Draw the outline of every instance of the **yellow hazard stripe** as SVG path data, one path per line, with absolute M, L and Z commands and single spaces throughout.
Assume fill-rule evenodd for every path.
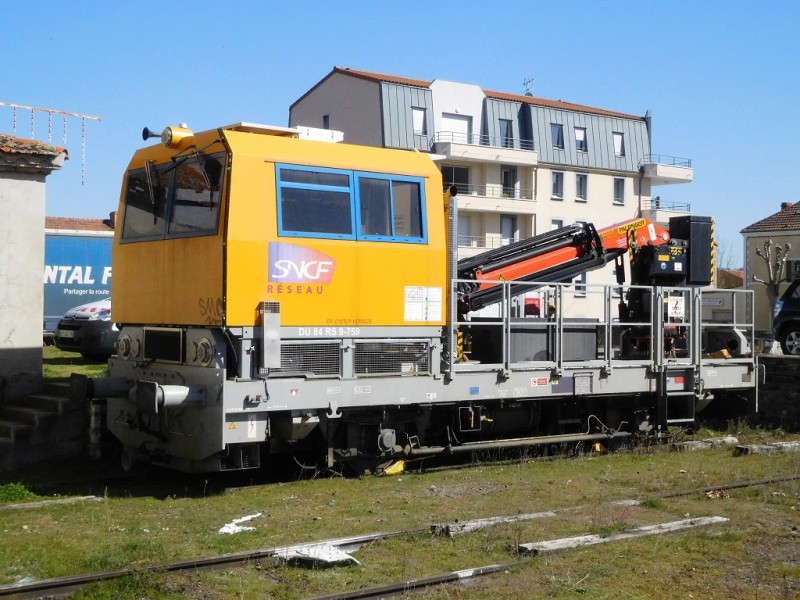
M 715 242 L 714 225 L 714 220 L 712 216 L 711 221 L 711 232 L 710 236 L 711 252 L 711 262 L 710 269 L 711 281 L 713 285 L 716 285 L 716 266 L 717 250 Z

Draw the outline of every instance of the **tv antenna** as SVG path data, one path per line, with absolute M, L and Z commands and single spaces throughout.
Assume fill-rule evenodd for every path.
M 36 122 L 36 113 L 44 113 L 47 115 L 48 127 L 48 143 L 52 144 L 53 130 L 53 116 L 60 117 L 62 121 L 63 141 L 63 145 L 67 146 L 67 118 L 79 118 L 81 121 L 81 184 L 85 185 L 86 145 L 86 121 L 89 120 L 101 121 L 101 117 L 86 114 L 70 112 L 47 108 L 36 107 L 12 103 L 0 102 L 0 106 L 12 108 L 13 120 L 13 134 L 16 135 L 17 123 L 17 110 L 30 110 L 30 135 L 31 139 L 36 139 L 35 132 Z
M 523 80 L 523 84 L 525 89 L 525 95 L 532 96 L 532 91 L 533 87 L 534 79 L 533 77 L 528 77 Z

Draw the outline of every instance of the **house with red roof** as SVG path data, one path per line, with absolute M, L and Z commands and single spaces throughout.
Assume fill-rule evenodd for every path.
M 788 287 L 789 283 L 800 276 L 800 203 L 782 202 L 778 211 L 744 228 L 740 232 L 744 239 L 744 280 L 746 289 L 753 290 L 755 307 L 754 312 L 756 330 L 767 334 L 771 333 L 772 310 L 768 298 L 765 285 L 756 280 L 769 281 L 767 262 L 757 254 L 757 250 L 765 254 L 765 243 L 771 242 L 773 264 L 777 256 L 778 250 L 787 257 L 779 289 L 779 295 Z M 790 251 L 786 255 L 785 248 L 788 243 Z

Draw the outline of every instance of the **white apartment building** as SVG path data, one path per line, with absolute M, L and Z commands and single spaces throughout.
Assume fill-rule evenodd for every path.
M 641 216 L 666 225 L 669 217 L 690 212 L 690 207 L 671 204 L 653 191 L 657 186 L 692 182 L 693 172 L 690 160 L 654 155 L 651 150 L 651 114 L 641 117 L 565 102 L 487 90 L 476 85 L 440 80 L 427 81 L 337 67 L 290 106 L 289 127 L 310 126 L 343 131 L 344 142 L 430 152 L 440 165 L 445 185 L 455 184 L 459 189 L 458 257 L 471 256 L 492 248 L 577 222 L 592 222 L 598 229 Z M 614 283 L 613 266 L 577 278 L 573 301 L 587 304 L 579 312 L 593 317 L 597 312 L 581 283 Z

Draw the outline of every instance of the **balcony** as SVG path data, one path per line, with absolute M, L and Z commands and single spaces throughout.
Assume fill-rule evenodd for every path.
M 641 216 L 651 221 L 667 227 L 670 217 L 683 216 L 692 214 L 691 204 L 687 203 L 674 202 L 665 200 L 657 196 L 658 197 L 647 199 L 643 199 L 641 206 Z
M 483 212 L 504 213 L 519 215 L 535 215 L 537 206 L 532 189 L 512 188 L 505 188 L 499 184 L 468 185 L 456 184 L 458 191 L 458 207 L 460 211 L 479 213 Z
M 490 199 L 504 199 L 534 201 L 533 189 L 513 188 L 506 188 L 498 184 L 472 184 L 468 185 L 460 184 L 455 184 L 458 190 L 459 197 L 474 196 Z
M 436 133 L 433 139 L 432 151 L 448 158 L 465 161 L 502 163 L 511 165 L 530 166 L 538 166 L 538 154 L 534 148 L 532 140 L 481 135 L 456 132 L 442 131 Z
M 664 155 L 652 154 L 645 157 L 640 165 L 640 170 L 644 177 L 650 181 L 651 185 L 659 185 L 683 183 L 688 183 L 693 181 L 693 169 L 691 165 L 691 159 L 682 158 Z
M 483 250 L 497 248 L 511 244 L 518 241 L 518 238 L 504 238 L 497 234 L 488 234 L 484 236 L 474 236 L 458 235 L 458 244 L 459 248 L 477 248 Z

